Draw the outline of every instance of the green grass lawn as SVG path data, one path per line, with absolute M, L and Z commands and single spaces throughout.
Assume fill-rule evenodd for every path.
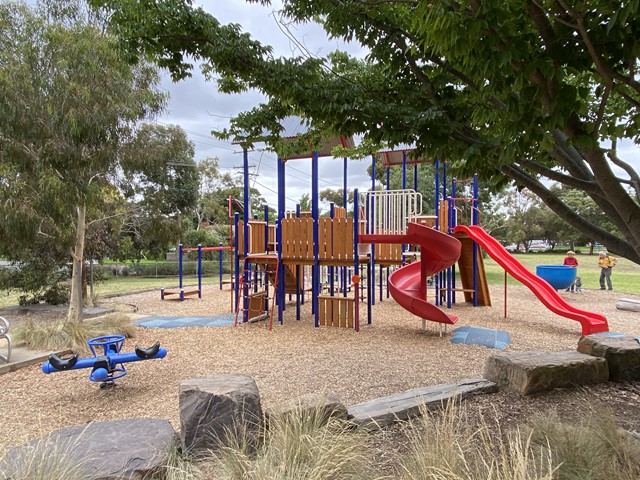
M 95 291 L 98 297 L 103 297 L 153 289 L 178 287 L 178 278 L 159 278 L 128 276 L 126 277 L 115 277 L 96 284 Z M 640 294 L 640 266 L 622 258 L 618 258 L 617 266 L 613 269 L 612 278 L 614 290 L 618 292 Z M 584 289 L 598 289 L 600 270 L 597 264 L 598 255 L 577 254 L 576 257 L 579 263 L 578 272 L 582 279 Z M 531 271 L 535 273 L 536 265 L 562 265 L 565 254 L 539 253 L 514 254 L 517 259 Z M 504 270 L 497 263 L 487 256 L 484 261 L 488 284 L 504 284 Z M 0 307 L 4 306 L 17 305 L 19 293 L 0 291 Z M 193 277 L 185 278 L 184 285 L 189 286 L 197 285 L 197 279 Z M 520 283 L 508 275 L 508 284 L 513 286 Z M 217 276 L 215 280 L 207 279 L 206 284 L 217 283 Z
M 136 292 L 156 289 L 159 291 L 161 287 L 170 288 L 178 287 L 178 278 L 162 278 L 144 277 L 128 276 L 126 277 L 115 277 L 108 280 L 96 283 L 94 291 L 98 298 Z M 0 307 L 7 306 L 18 305 L 18 298 L 21 293 L 14 292 L 0 291 Z M 197 285 L 197 277 L 189 277 L 184 279 L 183 286 L 193 286 Z M 208 278 L 205 283 L 211 284 L 212 280 Z M 216 276 L 215 282 L 218 282 Z
M 614 291 L 629 293 L 640 294 L 640 266 L 622 258 L 618 258 L 617 266 L 613 270 L 611 277 Z M 600 269 L 597 264 L 598 260 L 598 255 L 578 254 L 576 256 L 579 263 L 578 272 L 582 280 L 584 289 L 600 289 L 599 283 Z M 562 265 L 565 255 L 548 253 L 521 253 L 513 256 L 535 274 L 537 265 Z M 484 261 L 488 284 L 504 284 L 504 270 L 494 261 L 487 256 Z M 520 283 L 508 274 L 508 284 L 512 285 Z

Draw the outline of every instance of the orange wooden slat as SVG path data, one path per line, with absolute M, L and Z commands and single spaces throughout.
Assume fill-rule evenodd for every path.
M 326 326 L 326 301 L 324 297 L 318 297 L 319 303 L 319 324 L 323 326 Z

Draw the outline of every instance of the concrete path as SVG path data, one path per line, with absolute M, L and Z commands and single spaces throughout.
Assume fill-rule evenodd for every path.
M 70 354 L 71 350 L 65 350 L 54 352 L 47 352 L 27 349 L 20 347 L 16 347 L 12 349 L 10 361 L 9 363 L 0 362 L 0 375 L 18 370 L 18 369 L 32 365 L 46 362 L 51 353 L 56 353 L 58 356 Z

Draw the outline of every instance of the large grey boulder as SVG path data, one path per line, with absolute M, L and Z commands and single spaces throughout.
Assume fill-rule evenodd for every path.
M 424 408 L 430 409 L 441 408 L 451 399 L 463 399 L 473 395 L 497 392 L 496 384 L 481 378 L 476 378 L 461 381 L 457 383 L 430 386 L 413 389 L 397 394 L 378 398 L 348 407 L 348 411 L 351 421 L 359 427 L 368 430 L 373 430 L 403 420 L 420 415 Z
M 134 418 L 93 423 L 68 427 L 54 431 L 50 434 L 9 450 L 0 465 L 0 478 L 35 478 L 34 467 L 53 476 L 59 473 L 61 463 L 76 469 L 88 480 L 142 480 L 148 478 L 168 462 L 170 452 L 177 447 L 177 434 L 167 420 Z
M 603 359 L 576 352 L 508 352 L 489 357 L 485 365 L 484 377 L 496 383 L 501 387 L 526 395 L 558 388 L 566 388 L 575 386 L 602 383 L 608 381 L 609 373 L 607 362 Z
M 633 381 L 640 380 L 640 344 L 637 337 L 628 335 L 617 337 L 610 337 L 598 335 L 591 335 L 583 337 L 579 340 L 577 349 L 580 353 L 605 358 L 609 366 L 609 371 L 610 379 L 616 381 Z
M 244 375 L 222 375 L 217 376 L 187 379 L 181 382 L 179 392 L 179 404 L 181 424 L 181 438 L 183 446 L 195 455 L 216 449 L 225 444 L 228 434 L 241 435 L 251 446 L 259 435 L 262 418 L 262 409 L 257 385 L 251 377 Z

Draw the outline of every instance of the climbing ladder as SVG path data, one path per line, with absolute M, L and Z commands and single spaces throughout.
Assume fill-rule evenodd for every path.
M 278 280 L 279 264 L 277 257 L 270 255 L 260 255 L 252 256 L 250 255 L 245 257 L 244 261 L 243 272 L 239 279 L 239 287 L 238 291 L 242 298 L 242 302 L 236 300 L 236 313 L 234 325 L 235 327 L 238 323 L 239 314 L 242 309 L 242 322 L 254 322 L 269 319 L 267 327 L 271 331 L 273 323 L 273 317 Z M 258 280 L 250 273 L 248 280 L 245 277 L 248 271 L 248 264 L 260 266 L 266 277 L 263 284 L 263 288 L 259 290 Z M 271 298 L 269 296 L 269 283 L 271 282 L 273 286 Z M 271 306 L 269 310 L 269 300 L 271 300 Z

